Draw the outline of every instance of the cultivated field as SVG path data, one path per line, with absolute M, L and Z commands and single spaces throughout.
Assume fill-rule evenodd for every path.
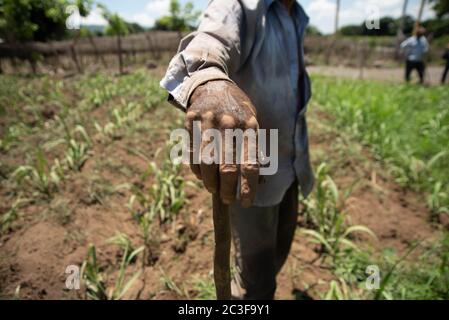
M 183 125 L 183 114 L 165 102 L 166 94 L 158 85 L 165 67 L 149 70 L 141 68 L 120 76 L 105 72 L 68 77 L 0 75 L 0 294 L 2 298 L 43 299 L 209 299 L 215 296 L 212 277 L 213 235 L 210 197 L 187 168 L 175 166 L 168 160 L 169 132 Z M 317 177 L 317 184 L 313 195 L 302 203 L 297 233 L 289 260 L 279 277 L 277 299 L 449 299 L 449 237 L 446 231 L 449 226 L 449 127 L 448 90 L 444 87 L 425 88 L 376 82 L 313 76 L 314 95 L 309 114 L 312 158 Z M 71 265 L 82 267 L 81 290 L 66 289 L 66 268 Z M 380 270 L 380 288 L 372 291 L 366 288 L 368 265 Z

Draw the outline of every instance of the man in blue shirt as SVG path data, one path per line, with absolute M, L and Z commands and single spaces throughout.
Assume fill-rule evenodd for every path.
M 276 287 L 276 277 L 287 259 L 296 229 L 298 210 L 298 191 L 306 196 L 311 192 L 314 180 L 310 164 L 306 116 L 307 105 L 311 95 L 309 78 L 305 68 L 303 39 L 309 18 L 296 0 L 212 0 L 205 12 L 198 30 L 181 41 L 178 54 L 172 59 L 161 85 L 169 92 L 172 103 L 186 112 L 186 128 L 194 135 L 192 128 L 199 122 L 202 130 L 213 129 L 223 132 L 227 129 L 253 129 L 278 130 L 278 170 L 274 175 L 259 177 L 259 166 L 244 162 L 240 165 L 224 163 L 209 164 L 201 158 L 200 164 L 191 163 L 191 169 L 210 193 L 219 194 L 223 202 L 230 205 L 231 224 L 235 250 L 236 272 L 232 287 L 233 298 L 243 299 L 274 299 Z
M 420 83 L 423 84 L 424 82 L 425 68 L 425 64 L 424 60 L 425 56 L 429 49 L 429 45 L 425 37 L 426 30 L 420 26 L 416 31 L 416 35 L 413 36 L 404 41 L 401 45 L 401 50 L 405 53 L 406 57 L 406 66 L 405 79 L 409 83 L 411 74 L 413 70 L 417 70 L 420 79 Z

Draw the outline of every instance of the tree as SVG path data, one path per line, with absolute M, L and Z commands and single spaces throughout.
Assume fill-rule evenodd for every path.
M 363 34 L 363 26 L 359 25 L 348 25 L 343 27 L 342 27 L 339 32 L 343 35 L 346 36 L 358 36 Z
M 194 10 L 194 6 L 192 2 L 188 2 L 182 7 L 178 0 L 170 0 L 170 15 L 162 17 L 156 21 L 154 29 L 158 30 L 173 31 L 178 31 L 180 32 L 193 30 L 200 14 L 200 11 Z
M 106 28 L 105 33 L 108 35 L 116 36 L 117 42 L 118 53 L 119 69 L 120 74 L 124 73 L 123 59 L 122 52 L 122 47 L 121 43 L 122 37 L 128 35 L 129 31 L 127 23 L 116 13 L 112 13 L 108 11 L 106 7 L 100 6 L 101 10 L 102 8 L 104 18 L 108 21 L 108 25 Z
M 139 24 L 138 23 L 130 22 L 125 22 L 129 31 L 130 34 L 139 33 L 145 32 L 147 30 Z
M 60 40 L 67 37 L 69 33 L 66 27 L 66 21 L 69 15 L 66 11 L 66 8 L 71 5 L 76 5 L 81 16 L 87 16 L 90 10 L 93 0 L 0 0 L 0 37 L 6 41 L 11 42 L 38 41 Z
M 322 36 L 322 34 L 317 27 L 313 26 L 314 25 L 310 25 L 309 26 L 308 25 L 306 29 L 306 33 L 307 35 L 316 36 Z
M 438 18 L 442 18 L 448 15 L 449 15 L 449 0 L 430 0 L 431 3 L 433 3 L 433 9 L 434 9 L 436 13 Z
M 362 35 L 371 36 L 396 36 L 402 24 L 404 34 L 411 34 L 413 31 L 415 23 L 415 19 L 411 16 L 406 15 L 406 16 L 402 18 L 394 19 L 390 17 L 382 17 L 379 22 L 381 28 L 377 29 L 367 29 L 365 23 L 358 25 L 353 25 L 345 26 L 340 29 L 340 34 L 348 36 L 364 36 Z
M 386 16 L 388 17 L 384 17 L 380 18 L 379 23 L 380 28 L 378 29 L 368 29 L 364 24 L 363 27 L 363 35 L 376 36 L 393 36 L 397 34 L 397 32 L 399 25 L 399 21 L 391 17 Z

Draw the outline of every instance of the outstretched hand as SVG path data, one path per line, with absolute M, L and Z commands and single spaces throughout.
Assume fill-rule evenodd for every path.
M 185 127 L 190 132 L 191 140 L 190 150 L 191 168 L 193 172 L 204 184 L 207 190 L 213 194 L 218 193 L 225 204 L 230 204 L 236 201 L 238 182 L 240 176 L 240 199 L 243 206 L 248 207 L 253 203 L 258 182 L 259 172 L 259 166 L 257 160 L 257 143 L 251 143 L 248 139 L 244 138 L 239 142 L 243 145 L 237 145 L 239 140 L 225 138 L 225 130 L 230 129 L 240 129 L 244 132 L 249 129 L 253 129 L 257 136 L 258 124 L 256 116 L 256 110 L 249 99 L 243 91 L 230 81 L 217 80 L 208 82 L 196 88 L 191 97 L 185 121 Z M 202 133 L 209 129 L 217 129 L 221 135 L 220 161 L 212 163 L 206 160 L 202 150 L 211 142 L 210 138 L 201 137 L 200 150 L 194 150 L 193 139 L 193 132 L 194 122 L 200 123 Z M 242 151 L 239 162 L 237 158 L 239 147 Z M 196 163 L 192 161 L 195 157 L 199 160 Z M 233 162 L 225 161 L 225 159 L 233 159 Z M 250 156 L 256 154 L 256 159 Z

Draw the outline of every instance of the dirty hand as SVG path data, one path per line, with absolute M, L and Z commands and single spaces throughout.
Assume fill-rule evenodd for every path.
M 241 204 L 246 207 L 250 207 L 254 199 L 259 177 L 259 166 L 257 161 L 257 143 L 251 143 L 244 137 L 243 142 L 243 150 L 239 164 L 236 160 L 237 150 L 234 139 L 225 139 L 225 129 L 254 130 L 257 136 L 258 124 L 256 117 L 256 110 L 244 92 L 231 82 L 223 80 L 217 80 L 208 82 L 196 88 L 191 97 L 185 123 L 186 128 L 190 133 L 191 168 L 194 173 L 204 184 L 207 190 L 214 194 L 219 192 L 221 200 L 226 204 L 232 204 L 236 199 L 238 179 L 240 175 L 240 194 Z M 217 129 L 221 135 L 221 148 L 220 159 L 211 164 L 205 160 L 202 149 L 214 140 L 201 137 L 200 150 L 194 150 L 193 137 L 194 122 L 200 123 L 202 135 L 207 129 Z M 226 153 L 234 159 L 231 163 L 224 163 Z M 249 147 L 253 150 L 251 154 L 256 156 L 249 156 Z M 193 157 L 197 157 L 198 162 L 192 162 Z

